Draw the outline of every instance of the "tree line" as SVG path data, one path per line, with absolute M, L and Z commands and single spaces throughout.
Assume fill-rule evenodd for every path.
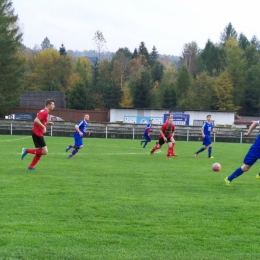
M 68 52 L 63 44 L 56 50 L 47 37 L 43 41 L 40 48 L 32 50 L 22 44 L 22 35 L 18 23 L 18 15 L 15 15 L 11 0 L 0 0 L 0 114 L 4 115 L 14 106 L 18 104 L 19 96 L 26 91 L 63 91 L 66 95 L 68 108 L 93 110 L 103 110 L 111 108 L 150 108 L 157 109 L 162 108 L 174 110 L 210 110 L 233 111 L 241 115 L 260 115 L 260 43 L 255 35 L 250 40 L 242 33 L 238 34 L 231 23 L 226 26 L 220 36 L 218 44 L 208 40 L 203 49 L 198 48 L 197 42 L 185 43 L 178 64 L 168 57 L 159 55 L 158 51 L 155 46 L 149 51 L 143 41 L 131 52 L 127 47 L 118 49 L 111 58 L 101 57 L 107 51 L 105 37 L 101 31 L 97 31 L 93 38 L 93 42 L 96 47 L 96 59 L 92 62 L 85 56 L 75 56 Z

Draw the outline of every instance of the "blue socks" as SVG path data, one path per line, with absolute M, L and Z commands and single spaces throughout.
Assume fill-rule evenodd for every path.
M 209 147 L 208 150 L 208 156 L 211 157 L 212 149 L 212 147 Z
M 212 151 L 212 147 L 209 147 L 208 150 L 208 156 L 211 157 Z M 206 149 L 203 147 L 197 151 L 196 154 L 198 154 L 204 151 Z
M 144 142 L 143 148 L 145 148 L 148 142 L 152 141 L 151 140 L 147 141 L 149 140 L 145 141 Z
M 201 149 L 196 152 L 197 154 L 203 152 L 205 150 L 203 146 Z
M 236 178 L 242 174 L 243 174 L 243 171 L 241 167 L 240 167 L 236 169 L 232 174 L 228 176 L 228 180 L 231 181 L 235 178 Z
M 141 146 L 144 142 L 143 148 L 145 148 L 148 142 L 152 141 L 147 139 L 146 140 L 142 140 L 141 142 Z
M 78 151 L 78 149 L 74 149 L 72 152 L 73 157 Z

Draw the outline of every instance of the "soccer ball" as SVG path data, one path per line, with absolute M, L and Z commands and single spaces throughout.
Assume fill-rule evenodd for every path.
M 213 171 L 220 171 L 221 169 L 221 165 L 218 163 L 214 163 L 212 166 Z

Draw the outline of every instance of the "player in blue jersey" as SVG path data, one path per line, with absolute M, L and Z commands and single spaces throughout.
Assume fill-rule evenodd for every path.
M 151 141 L 150 134 L 150 132 L 153 132 L 153 130 L 151 130 L 152 124 L 152 119 L 150 119 L 148 124 L 147 124 L 143 134 L 145 138 L 146 139 L 141 141 L 141 146 L 144 142 L 143 148 L 145 148 L 147 144 L 147 143 Z
M 84 133 L 88 133 L 86 134 L 90 135 L 90 131 L 87 131 L 88 126 L 89 116 L 88 114 L 84 114 L 84 116 L 83 120 L 79 121 L 75 126 L 75 130 L 76 130 L 74 134 L 74 145 L 68 145 L 66 149 L 66 153 L 69 149 L 73 148 L 75 148 L 74 149 L 70 155 L 68 157 L 69 159 L 73 157 L 79 150 L 79 149 L 83 148 L 83 139 Z
M 211 121 L 211 115 L 207 115 L 206 119 L 208 120 L 206 121 L 205 121 L 201 129 L 202 139 L 203 137 L 203 144 L 202 142 L 203 147 L 197 151 L 194 155 L 194 157 L 197 157 L 199 153 L 200 153 L 207 149 L 208 146 L 208 158 L 213 158 L 211 154 L 212 154 L 212 144 L 210 136 L 211 132 L 217 133 L 217 131 L 213 129 L 213 125 Z
M 245 172 L 249 170 L 253 165 L 260 157 L 260 134 L 258 134 L 258 137 L 249 149 L 245 157 L 243 162 L 244 164 L 240 167 L 237 168 L 232 174 L 225 178 L 226 185 L 230 185 L 232 180 L 235 178 L 239 177 L 241 175 Z M 258 121 L 253 121 L 247 133 L 244 134 L 246 137 L 250 135 L 250 134 L 256 127 L 260 125 L 260 120 Z M 260 179 L 260 175 L 259 172 L 256 176 L 257 179 Z

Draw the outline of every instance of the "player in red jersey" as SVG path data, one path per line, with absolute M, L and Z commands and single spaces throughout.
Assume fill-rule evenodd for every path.
M 162 126 L 160 131 L 159 140 L 156 144 L 152 149 L 151 151 L 151 155 L 154 155 L 154 151 L 161 148 L 164 143 L 167 142 L 168 144 L 167 158 L 170 158 L 170 156 L 176 156 L 178 155 L 174 153 L 174 148 L 175 142 L 174 137 L 175 131 L 175 127 L 173 123 L 173 119 L 171 118 L 169 118 Z
M 45 108 L 39 111 L 37 114 L 36 118 L 35 118 L 32 130 L 32 138 L 36 148 L 35 149 L 31 149 L 23 148 L 22 151 L 21 156 L 21 160 L 24 160 L 23 159 L 27 153 L 34 154 L 34 156 L 31 163 L 28 168 L 28 170 L 35 170 L 34 166 L 36 165 L 36 164 L 40 159 L 42 155 L 46 155 L 48 152 L 48 150 L 43 136 L 46 132 L 46 125 L 52 125 L 55 123 L 51 122 L 47 122 L 49 112 L 53 110 L 55 106 L 54 104 L 54 100 L 48 98 L 45 102 Z
M 169 113 L 165 122 L 163 123 L 168 123 L 169 118 L 170 119 L 173 119 L 173 114 Z

